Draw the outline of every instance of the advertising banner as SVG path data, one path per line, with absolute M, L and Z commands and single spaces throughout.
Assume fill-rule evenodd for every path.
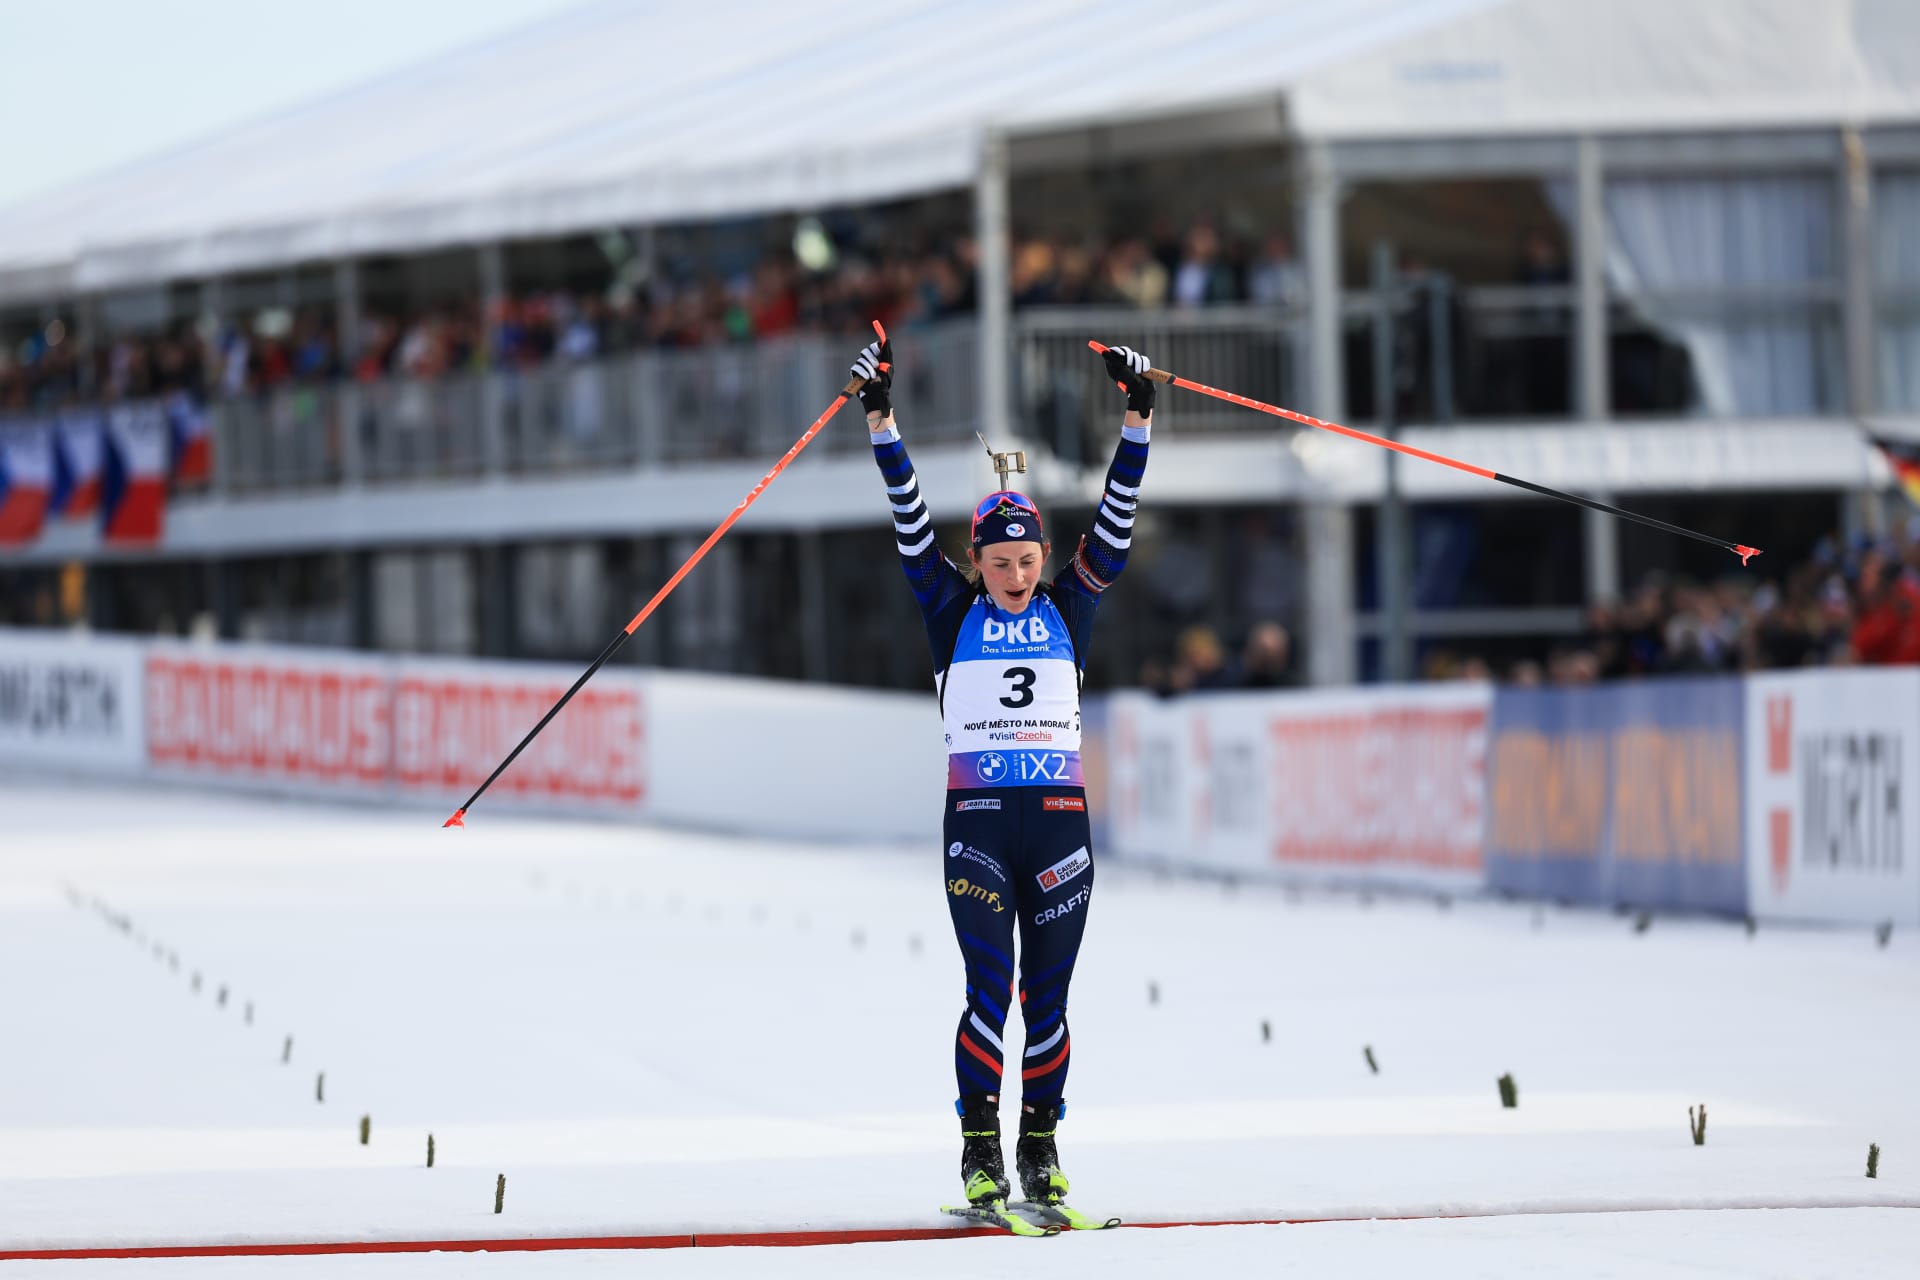
M 1909 808 L 1920 793 L 1920 670 L 1877 668 L 1788 672 L 1753 676 L 1747 681 L 1746 808 L 1749 837 L 1748 886 L 1755 916 L 1828 922 L 1920 924 L 1920 853 Z
M 392 757 L 391 699 L 386 665 L 376 658 L 353 659 L 332 653 L 159 644 L 150 647 L 144 662 L 146 756 L 155 773 L 329 790 L 380 792 L 387 787 Z
M 1494 699 L 1487 848 L 1488 883 L 1497 890 L 1568 901 L 1742 914 L 1747 910 L 1741 795 L 1743 700 L 1741 681 L 1731 678 L 1651 680 L 1554 689 L 1502 688 Z
M 46 631 L 0 630 L 0 761 L 27 766 L 38 765 L 112 774 L 133 774 L 143 769 L 141 651 L 137 641 L 91 638 Z
M 1474 889 L 1481 884 L 1489 685 L 1464 684 L 1411 688 L 1207 694 L 1169 701 L 1129 692 L 1106 699 L 1108 804 L 1113 847 L 1123 854 L 1225 871 L 1262 872 L 1328 882 L 1397 884 L 1454 890 Z
M 571 685 L 578 672 L 529 664 L 402 663 L 392 683 L 392 786 L 397 792 L 459 803 L 474 790 Z M 648 799 L 646 699 L 640 678 L 625 671 L 602 671 L 581 690 L 488 791 L 487 802 L 519 802 L 548 808 L 601 807 L 640 810 Z
M 577 673 L 537 665 L 402 661 L 321 651 L 155 643 L 145 657 L 146 753 L 152 772 L 290 789 L 457 802 L 466 797 L 562 694 Z M 604 673 L 569 704 L 489 790 L 489 803 L 558 809 L 608 807 L 638 811 L 645 798 L 643 699 L 637 678 L 624 673 Z

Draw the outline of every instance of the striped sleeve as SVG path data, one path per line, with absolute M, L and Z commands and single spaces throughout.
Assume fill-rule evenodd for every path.
M 1147 458 L 1151 424 L 1139 427 L 1124 427 L 1096 510 L 1092 532 L 1082 540 L 1070 564 L 1071 576 L 1062 573 L 1061 578 L 1088 595 L 1097 596 L 1113 584 L 1125 566 L 1131 546 L 1140 489 Z
M 888 426 L 884 432 L 870 435 L 875 456 L 886 486 L 897 546 L 908 581 L 924 616 L 930 618 L 956 586 L 965 587 L 965 579 L 939 549 L 929 511 L 921 495 L 917 477 L 896 427 Z

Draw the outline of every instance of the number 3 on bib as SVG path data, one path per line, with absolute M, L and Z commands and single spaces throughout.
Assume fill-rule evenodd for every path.
M 998 700 L 1002 705 L 1012 709 L 1026 707 L 1034 701 L 1032 687 L 1036 678 L 1036 673 L 1032 668 L 1015 666 L 1008 668 L 1002 676 L 1012 682 L 1009 696 L 1003 696 Z

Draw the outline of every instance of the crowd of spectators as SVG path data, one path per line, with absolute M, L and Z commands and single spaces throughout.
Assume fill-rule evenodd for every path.
M 1578 643 L 1555 649 L 1544 669 L 1518 668 L 1507 673 L 1516 681 L 1573 683 L 1646 674 L 1690 674 L 1827 665 L 1920 663 L 1920 517 L 1882 538 L 1862 538 L 1849 546 L 1830 538 L 1782 580 L 1728 579 L 1710 586 L 1653 577 L 1617 607 L 1599 606 L 1590 611 L 1587 630 Z
M 1262 619 L 1251 626 L 1238 653 L 1230 653 L 1217 631 L 1207 624 L 1193 624 L 1179 631 L 1170 657 L 1151 657 L 1142 664 L 1138 678 L 1139 686 L 1163 696 L 1234 689 L 1276 689 L 1302 683 L 1295 671 L 1291 633 L 1280 622 Z
M 343 378 L 419 377 L 587 360 L 604 353 L 748 343 L 795 333 L 865 333 L 870 319 L 909 328 L 975 312 L 977 249 L 970 236 L 956 235 L 902 248 L 827 245 L 809 269 L 791 252 L 770 252 L 745 268 L 723 273 L 684 262 L 636 280 L 611 275 L 605 289 L 521 289 L 487 307 L 478 294 L 451 303 L 396 309 L 367 305 L 349 342 L 332 306 L 265 307 L 243 317 L 179 319 L 157 332 L 84 342 L 68 320 L 54 320 L 0 340 L 0 409 L 46 408 L 83 399 L 109 401 L 182 389 L 206 396 L 246 394 Z M 1010 249 L 1010 276 L 1014 306 L 1099 305 L 1148 308 L 1245 302 L 1280 305 L 1299 298 L 1300 274 L 1287 235 L 1228 239 L 1203 220 L 1176 234 L 1108 240 L 1024 237 Z
M 1496 679 L 1517 685 L 1574 684 L 1657 675 L 1696 675 L 1812 666 L 1920 664 L 1920 514 L 1882 538 L 1861 538 L 1849 545 L 1830 537 L 1781 581 L 1739 575 L 1709 585 L 1659 574 L 1648 576 L 1624 601 L 1591 607 L 1582 635 L 1544 646 L 1541 654 L 1499 661 L 1464 646 L 1438 647 L 1425 652 L 1419 676 L 1428 681 Z M 1261 621 L 1249 628 L 1239 654 L 1234 654 L 1212 627 L 1196 624 L 1180 632 L 1171 655 L 1147 659 L 1137 675 L 1136 685 L 1165 696 L 1209 690 L 1282 687 L 1306 682 L 1293 665 L 1291 636 L 1279 622 Z

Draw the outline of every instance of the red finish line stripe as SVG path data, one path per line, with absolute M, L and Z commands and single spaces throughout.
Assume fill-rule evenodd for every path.
M 904 1228 L 851 1228 L 802 1231 L 679 1233 L 644 1236 L 522 1238 L 424 1241 L 361 1241 L 0 1250 L 0 1261 L 173 1258 L 182 1257 L 279 1256 L 498 1251 L 630 1250 L 705 1247 L 799 1247 L 909 1241 L 1003 1235 L 997 1228 L 959 1226 Z M 1121 1223 L 1122 1227 L 1143 1229 L 1300 1225 L 1369 1221 L 1392 1222 L 1487 1219 L 1508 1217 L 1704 1211 L 1721 1212 L 1791 1209 L 1811 1210 L 1865 1208 L 1917 1210 L 1920 1203 L 1815 1203 L 1790 1201 L 1734 1205 L 1671 1205 L 1638 1207 L 1517 1209 L 1481 1212 L 1223 1220 L 1187 1220 Z

